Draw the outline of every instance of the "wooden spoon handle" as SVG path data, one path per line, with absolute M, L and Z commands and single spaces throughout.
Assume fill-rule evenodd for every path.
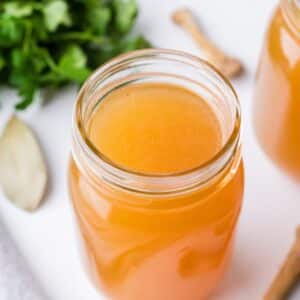
M 300 275 L 300 227 L 298 227 L 296 233 L 296 240 L 289 252 L 287 257 L 285 261 L 280 270 L 274 279 L 269 289 L 264 297 L 264 300 L 284 300 L 287 295 L 296 282 Z
M 197 43 L 207 55 L 216 57 L 214 56 L 222 57 L 226 56 L 209 38 L 205 36 L 205 35 L 200 29 L 197 22 L 194 17 L 192 13 L 187 9 L 182 9 L 174 12 L 173 17 L 174 22 L 175 22 L 179 25 L 180 25 L 188 32 L 189 32 L 194 39 Z
M 208 38 L 200 29 L 192 13 L 187 9 L 179 9 L 173 13 L 172 18 L 174 22 L 184 28 L 188 32 L 190 33 L 193 38 L 199 46 L 203 51 L 209 61 L 219 69 L 223 73 L 227 76 L 232 77 L 238 75 L 242 70 L 242 65 L 240 61 L 234 58 L 227 55 Z

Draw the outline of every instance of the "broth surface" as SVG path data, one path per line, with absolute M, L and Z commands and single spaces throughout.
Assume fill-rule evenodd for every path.
M 91 141 L 99 151 L 116 164 L 131 170 L 147 173 L 166 173 L 186 171 L 197 167 L 211 159 L 220 149 L 222 145 L 222 137 L 220 125 L 214 112 L 208 103 L 199 96 L 188 90 L 174 85 L 154 83 L 145 83 L 126 86 L 114 91 L 106 97 L 93 114 L 89 126 L 89 136 Z

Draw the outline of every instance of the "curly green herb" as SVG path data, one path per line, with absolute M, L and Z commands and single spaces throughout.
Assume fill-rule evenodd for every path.
M 94 69 L 112 57 L 121 53 L 132 50 L 149 47 L 149 43 L 141 36 L 128 36 L 135 22 L 137 11 L 136 0 L 19 0 L 13 1 L 5 0 L 0 2 L 0 78 L 2 84 L 7 84 L 18 89 L 22 100 L 16 105 L 16 109 L 25 109 L 33 102 L 35 92 L 40 88 L 48 86 L 57 87 L 69 82 L 74 82 L 80 84 L 87 78 Z

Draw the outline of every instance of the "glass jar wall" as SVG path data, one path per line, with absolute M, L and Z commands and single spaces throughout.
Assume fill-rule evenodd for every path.
M 283 0 L 275 11 L 265 37 L 265 40 L 257 73 L 256 84 L 254 98 L 254 120 L 255 130 L 259 141 L 263 149 L 273 161 L 295 179 L 300 181 L 300 90 L 300 10 L 299 1 L 293 0 Z
M 96 285 L 112 299 L 121 300 L 187 300 L 196 300 L 205 299 L 221 279 L 231 255 L 236 226 L 241 206 L 244 184 L 240 145 L 240 108 L 236 95 L 231 86 L 216 70 L 198 58 L 179 52 L 167 50 L 145 50 L 124 55 L 113 60 L 96 71 L 82 88 L 76 104 L 73 126 L 73 149 L 69 172 L 70 192 L 81 237 L 89 273 Z M 191 169 L 173 172 L 156 174 L 138 171 L 118 164 L 96 147 L 89 134 L 92 119 L 106 100 L 121 90 L 138 84 L 142 90 L 144 84 L 168 84 L 169 90 L 173 86 L 184 88 L 205 101 L 211 108 L 218 120 L 221 132 L 221 144 L 219 149 L 210 159 Z M 138 114 L 133 123 L 139 126 L 141 122 Z M 149 146 L 144 155 L 152 155 Z M 99 138 L 105 137 L 98 127 Z

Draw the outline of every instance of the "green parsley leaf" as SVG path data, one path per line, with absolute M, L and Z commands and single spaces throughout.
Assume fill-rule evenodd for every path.
M 21 43 L 24 33 L 24 24 L 21 20 L 16 20 L 12 17 L 5 15 L 0 15 L 0 47 L 7 48 L 15 45 Z
M 11 2 L 5 3 L 4 6 L 4 14 L 9 16 L 19 18 L 26 17 L 32 14 L 33 10 L 33 6 L 29 4 L 22 4 L 18 2 L 12 1 Z
M 0 77 L 2 84 L 7 84 L 17 89 L 21 97 L 20 102 L 16 105 L 16 109 L 26 109 L 34 100 L 34 96 L 37 90 L 44 87 L 59 87 L 71 81 L 81 85 L 94 69 L 109 59 L 121 53 L 151 46 L 142 36 L 135 36 L 129 33 L 135 22 L 137 11 L 136 0 L 1 0 L 0 5 Z
M 134 23 L 135 18 L 137 14 L 137 7 L 136 0 L 114 0 L 113 3 L 116 14 L 116 24 L 117 28 L 120 32 L 125 33 L 129 31 L 132 27 Z
M 83 83 L 86 78 L 90 75 L 91 71 L 87 67 L 87 58 L 86 56 L 80 47 L 76 45 L 70 45 L 65 51 L 59 62 L 58 66 L 58 70 L 59 74 L 63 76 L 64 78 L 68 80 L 72 80 L 80 84 Z
M 35 81 L 28 78 L 29 79 L 23 79 L 23 81 L 21 85 L 19 85 L 19 94 L 22 98 L 22 100 L 18 103 L 16 104 L 15 108 L 18 110 L 23 110 L 25 109 L 33 102 L 35 93 L 37 89 L 37 85 L 36 85 Z
M 19 94 L 23 99 L 16 105 L 16 109 L 24 109 L 28 107 L 32 103 L 34 98 L 34 94 L 37 88 L 38 84 L 37 70 L 35 64 L 36 60 L 29 56 L 25 53 L 19 49 L 14 49 L 12 52 L 11 61 L 13 68 L 11 72 L 9 80 L 11 85 L 18 88 Z
M 55 0 L 50 2 L 45 5 L 43 10 L 45 19 L 45 23 L 47 28 L 51 32 L 55 31 L 60 25 L 70 26 L 71 24 L 71 19 L 68 10 L 68 5 L 65 1 L 61 0 Z
M 97 6 L 93 9 L 88 11 L 87 16 L 88 23 L 91 28 L 92 31 L 96 34 L 103 34 L 106 30 L 109 23 L 111 19 L 111 11 L 110 9 L 99 4 L 98 6 Z

